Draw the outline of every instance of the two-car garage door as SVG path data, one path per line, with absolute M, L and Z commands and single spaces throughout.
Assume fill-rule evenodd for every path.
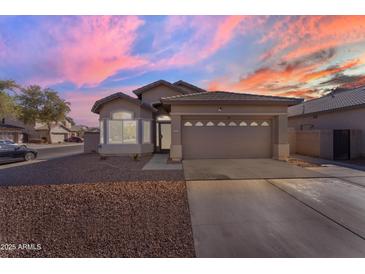
M 227 117 L 223 118 L 213 117 L 191 117 L 183 119 L 182 124 L 182 136 L 183 158 L 186 159 L 232 158 L 271 158 L 272 154 L 271 119 L 258 119 L 241 117 Z

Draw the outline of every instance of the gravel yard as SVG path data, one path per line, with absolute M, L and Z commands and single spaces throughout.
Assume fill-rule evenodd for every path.
M 141 171 L 142 167 L 149 161 L 150 157 L 143 157 L 138 161 L 134 161 L 129 157 L 109 157 L 103 161 L 97 154 L 85 154 L 9 168 L 0 170 L 0 257 L 195 257 L 187 198 L 186 187 L 182 171 Z M 29 244 L 24 248 L 19 248 L 19 244 Z M 41 250 L 30 250 L 38 248 L 36 244 L 40 244 Z
M 151 156 L 142 157 L 139 161 L 135 161 L 130 157 L 108 157 L 104 160 L 101 160 L 99 155 L 95 154 L 81 154 L 68 157 L 56 159 L 8 168 L 0 170 L 0 186 L 29 185 L 69 184 L 88 183 L 113 182 L 127 181 L 172 180 L 184 180 L 183 173 L 181 170 L 161 171 L 157 170 L 147 171 L 141 169 L 151 158 Z
M 17 247 L 14 251 L 0 250 L 0 257 L 195 257 L 190 219 L 186 194 L 186 186 L 184 181 L 144 181 L 138 182 L 104 183 L 69 185 L 0 187 L 0 243 L 3 249 L 7 249 L 13 244 Z M 18 249 L 19 244 L 41 244 L 41 250 Z

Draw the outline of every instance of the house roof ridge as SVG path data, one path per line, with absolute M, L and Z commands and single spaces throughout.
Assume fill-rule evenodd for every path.
M 163 85 L 165 85 L 171 88 L 176 90 L 181 93 L 185 95 L 186 91 L 171 83 L 165 80 L 161 79 L 148 84 L 147 84 L 132 91 L 134 94 L 138 96 L 142 94 L 150 89 L 162 84 Z
M 187 87 L 195 90 L 199 92 L 204 92 L 208 91 L 195 85 L 183 80 L 179 80 L 175 82 L 174 81 L 173 85 L 183 85 Z
M 303 100 L 303 98 L 293 97 L 274 96 L 270 95 L 264 95 L 249 93 L 236 92 L 228 91 L 216 90 L 218 91 L 212 91 L 200 92 L 188 94 L 171 96 L 169 97 L 164 97 L 160 99 L 167 100 L 182 98 L 200 96 L 207 94 L 219 93 L 226 94 L 232 94 L 240 96 L 250 96 L 258 98 L 270 98 L 274 99 L 291 100 Z M 245 98 L 245 100 L 255 100 L 255 98 Z
M 290 107 L 288 111 L 289 117 L 301 116 L 310 114 L 324 112 L 338 109 L 342 109 L 352 107 L 360 106 L 365 104 L 365 86 L 361 86 L 353 89 L 343 90 L 340 92 L 333 91 L 320 97 L 305 101 L 295 106 Z

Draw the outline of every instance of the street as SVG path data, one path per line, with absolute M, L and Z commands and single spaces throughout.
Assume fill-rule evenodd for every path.
M 59 144 L 51 145 L 45 144 L 47 145 L 29 144 L 28 147 L 37 151 L 38 155 L 36 159 L 32 161 L 25 162 L 25 161 L 16 162 L 5 164 L 0 164 L 0 170 L 1 170 L 13 167 L 27 165 L 36 163 L 52 159 L 60 158 L 66 156 L 75 155 L 83 153 L 84 145 L 82 144 Z
M 69 144 L 65 145 L 59 145 L 47 148 L 39 148 L 32 146 L 28 146 L 38 151 L 38 155 L 37 159 L 40 160 L 47 160 L 66 156 L 78 154 L 83 153 L 84 148 L 83 144 Z

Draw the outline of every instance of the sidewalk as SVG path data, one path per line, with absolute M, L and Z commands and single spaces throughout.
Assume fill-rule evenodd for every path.
M 25 145 L 29 148 L 37 150 L 41 149 L 58 148 L 67 147 L 78 146 L 82 146 L 85 144 L 83 143 L 70 143 L 52 144 L 40 144 L 28 143 L 24 143 L 21 145 Z

